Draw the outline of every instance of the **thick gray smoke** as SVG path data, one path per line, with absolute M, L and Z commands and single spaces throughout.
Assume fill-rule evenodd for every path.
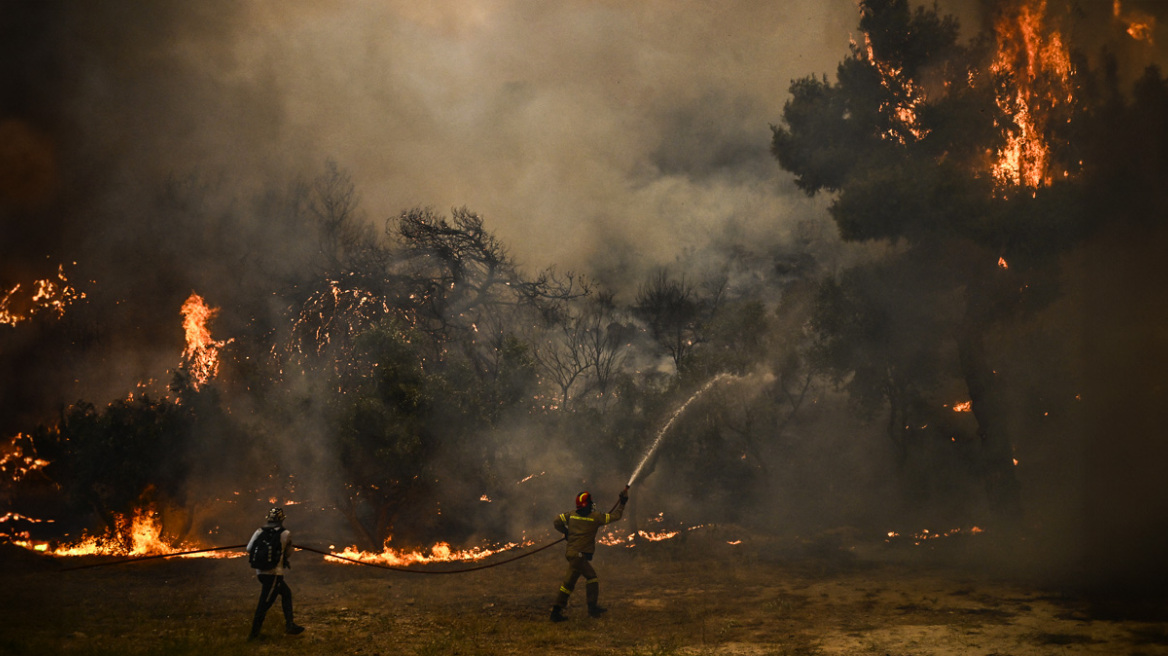
M 180 302 L 194 289 L 223 310 L 218 325 L 226 333 L 265 311 L 240 286 L 295 270 L 309 244 L 253 198 L 317 174 L 329 158 L 353 174 L 368 222 L 380 233 L 385 218 L 413 206 L 466 206 L 481 213 L 524 268 L 590 271 L 615 283 L 677 258 L 733 226 L 747 240 L 782 241 L 798 219 L 820 212 L 779 175 L 767 148 L 769 129 L 792 78 L 834 68 L 856 19 L 851 0 L 832 3 L 618 4 L 513 2 L 378 3 L 328 6 L 307 2 L 244 6 L 233 3 L 5 3 L 0 162 L 0 281 L 8 286 L 50 276 L 64 262 L 95 302 L 109 305 L 100 330 L 119 354 L 99 363 L 100 375 L 62 376 L 95 381 L 70 395 L 112 396 L 171 367 L 182 335 L 175 328 Z M 157 198 L 170 180 L 170 198 Z
M 222 310 L 212 329 L 219 339 L 277 330 L 289 310 L 263 292 L 300 276 L 320 244 L 306 242 L 289 200 L 331 160 L 350 173 L 360 196 L 360 214 L 374 232 L 405 208 L 466 206 L 480 213 L 520 265 L 529 272 L 552 266 L 583 273 L 629 295 L 652 268 L 667 263 L 697 273 L 726 264 L 706 259 L 737 244 L 780 249 L 827 220 L 825 198 L 807 199 L 778 167 L 768 148 L 792 79 L 833 74 L 857 29 L 855 0 L 566 2 L 519 0 L 252 3 L 110 0 L 95 2 L 2 0 L 0 17 L 0 292 L 65 270 L 88 295 L 86 321 L 0 341 L 0 438 L 51 416 L 53 408 L 82 398 L 102 402 L 123 396 L 139 382 L 168 377 L 184 344 L 178 307 L 193 290 Z M 1118 19 L 1112 2 L 1049 3 L 1091 58 L 1107 47 L 1130 80 L 1149 62 L 1164 62 L 1168 8 L 1164 2 L 1127 0 Z M 614 463 L 611 481 L 572 478 L 586 464 L 516 421 L 502 428 L 509 449 L 528 454 L 521 470 L 501 472 L 528 501 L 532 489 L 568 500 L 579 484 L 620 486 L 634 463 Z M 946 0 L 938 6 L 962 20 L 967 36 L 987 26 L 1000 0 Z M 801 475 L 853 515 L 852 488 L 823 481 L 813 468 Z M 877 477 L 868 445 L 835 451 L 866 476 Z M 1153 18 L 1149 41 L 1124 38 L 1123 24 Z M 742 280 L 774 273 L 769 261 L 738 263 Z M 1129 458 L 1119 456 L 1089 482 L 1101 489 Z M 322 458 L 309 438 L 288 456 L 310 463 Z M 320 409 L 306 409 L 299 429 L 312 437 Z M 855 428 L 845 420 L 824 420 L 823 435 Z M 790 447 L 795 454 L 822 436 L 815 431 Z M 658 474 L 653 493 L 668 498 L 668 486 Z

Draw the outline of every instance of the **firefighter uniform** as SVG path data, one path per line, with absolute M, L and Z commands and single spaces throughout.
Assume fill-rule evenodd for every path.
M 581 575 L 585 578 L 588 609 L 591 616 L 596 617 L 606 610 L 598 605 L 599 591 L 599 580 L 591 562 L 595 549 L 596 534 L 601 527 L 621 518 L 628 498 L 625 492 L 621 493 L 620 502 L 612 513 L 594 513 L 590 494 L 586 492 L 577 496 L 577 511 L 558 515 L 554 522 L 555 529 L 565 535 L 567 544 L 566 555 L 568 567 L 551 612 L 551 620 L 556 621 L 564 620 L 563 611 Z

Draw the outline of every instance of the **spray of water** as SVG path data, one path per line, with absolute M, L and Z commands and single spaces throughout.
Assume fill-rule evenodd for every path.
M 739 378 L 729 373 L 721 373 L 708 381 L 675 410 L 660 430 L 648 450 L 635 469 L 626 485 L 631 486 L 639 476 L 647 462 L 649 462 L 658 449 L 665 435 L 669 432 L 670 428 L 692 402 L 721 380 L 728 378 Z

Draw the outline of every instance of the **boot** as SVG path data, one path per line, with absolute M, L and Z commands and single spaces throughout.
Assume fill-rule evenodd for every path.
M 550 620 L 553 622 L 562 622 L 567 620 L 566 616 L 563 613 L 563 608 L 560 606 L 553 606 L 550 616 Z
M 293 635 L 297 635 L 305 631 L 304 627 L 291 623 L 286 626 L 286 634 Z
M 600 606 L 598 602 L 599 596 L 599 582 L 595 580 L 587 581 L 586 588 L 586 595 L 589 615 L 594 618 L 600 617 L 607 609 Z

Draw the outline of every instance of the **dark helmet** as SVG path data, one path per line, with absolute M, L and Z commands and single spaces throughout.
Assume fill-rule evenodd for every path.
M 592 498 L 589 492 L 585 491 L 579 494 L 576 498 L 576 509 L 583 509 L 592 507 L 593 503 Z
M 266 515 L 267 523 L 282 524 L 285 519 L 285 514 L 282 508 L 272 508 Z

